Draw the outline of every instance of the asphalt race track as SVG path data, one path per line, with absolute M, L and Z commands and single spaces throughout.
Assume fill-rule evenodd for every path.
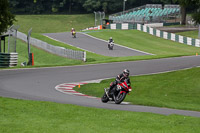
M 188 56 L 186 57 L 170 58 L 150 60 L 138 61 L 123 62 L 115 63 L 107 63 L 91 65 L 79 66 L 58 67 L 52 68 L 42 68 L 22 69 L 4 70 L 0 70 L 0 96 L 21 99 L 38 100 L 45 101 L 49 101 L 61 103 L 72 104 L 84 106 L 118 110 L 123 110 L 141 112 L 149 112 L 167 115 L 174 114 L 186 115 L 191 116 L 200 117 L 200 112 L 179 110 L 163 108 L 152 107 L 133 105 L 118 105 L 110 103 L 106 104 L 101 102 L 100 99 L 93 99 L 85 97 L 70 95 L 65 94 L 55 90 L 55 87 L 60 84 L 94 80 L 117 77 L 115 76 L 122 72 L 122 70 L 126 68 L 130 70 L 131 75 L 141 75 L 164 72 L 177 70 L 200 66 L 200 56 Z M 107 43 L 104 41 L 89 37 L 90 36 L 79 33 L 75 39 L 71 37 L 70 33 L 50 33 L 48 34 L 44 34 L 59 41 L 64 42 L 89 51 L 96 52 L 99 54 L 110 56 L 125 56 L 144 55 L 149 54 L 143 52 L 118 46 L 115 46 L 115 48 L 112 52 L 107 49 Z M 118 52 L 122 50 L 122 53 Z
M 99 64 L 83 66 L 55 67 L 57 68 L 43 68 L 4 70 L 0 70 L 0 96 L 14 98 L 35 100 L 50 101 L 61 103 L 72 104 L 91 107 L 110 109 L 119 110 L 124 110 L 140 112 L 149 112 L 167 115 L 174 114 L 186 115 L 191 116 L 200 117 L 200 112 L 192 111 L 187 111 L 171 109 L 163 108 L 152 107 L 133 105 L 118 105 L 110 103 L 108 104 L 103 103 L 98 99 L 90 99 L 90 98 L 71 95 L 64 94 L 55 90 L 55 86 L 59 84 L 93 80 L 115 77 L 118 74 L 125 68 L 127 68 L 131 71 L 131 75 L 139 75 L 163 72 L 184 69 L 192 67 L 196 67 L 200 66 L 200 56 L 191 56 L 187 57 L 170 58 L 151 60 L 141 61 L 123 62 L 117 63 Z
M 141 51 L 136 50 L 118 45 L 117 44 L 115 45 L 113 50 L 108 50 L 107 42 L 106 41 L 94 38 L 86 34 L 82 33 L 77 33 L 77 38 L 72 38 L 72 36 L 70 32 L 64 32 L 62 33 L 49 33 L 43 34 L 46 36 L 55 40 L 57 40 L 64 43 L 77 47 L 81 49 L 95 53 L 106 56 L 116 57 L 129 56 L 135 56 L 146 55 L 150 55 L 152 54 Z

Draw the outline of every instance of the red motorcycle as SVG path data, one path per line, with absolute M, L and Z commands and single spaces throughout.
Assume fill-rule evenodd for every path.
M 120 104 L 125 98 L 128 93 L 132 91 L 132 89 L 130 85 L 129 87 L 126 79 L 124 82 L 120 83 L 117 84 L 108 95 L 107 90 L 109 90 L 105 88 L 105 92 L 101 99 L 101 100 L 103 103 L 107 103 L 109 101 L 113 101 L 117 104 Z

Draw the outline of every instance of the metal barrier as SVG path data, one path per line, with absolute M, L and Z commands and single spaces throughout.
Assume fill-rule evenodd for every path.
M 63 48 L 65 47 L 62 47 L 51 45 L 47 43 L 37 39 L 30 37 L 30 44 L 32 44 L 32 45 L 42 49 L 51 53 L 61 56 L 73 59 L 77 59 L 79 60 L 86 61 L 86 52 L 84 51 L 79 51 Z M 17 38 L 18 38 L 26 42 L 27 42 L 27 35 L 18 31 L 17 34 Z
M 18 60 L 18 53 L 0 53 L 0 67 L 12 67 L 17 66 Z
M 16 52 L 16 43 L 17 35 L 17 31 L 19 27 L 20 26 L 12 25 L 8 30 L 9 37 L 8 40 L 8 53 L 15 52 Z

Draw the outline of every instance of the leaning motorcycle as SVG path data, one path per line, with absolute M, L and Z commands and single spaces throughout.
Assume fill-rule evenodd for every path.
M 101 100 L 103 103 L 107 103 L 109 101 L 113 101 L 117 104 L 120 104 L 125 98 L 128 93 L 132 91 L 132 90 L 131 86 L 128 85 L 127 80 L 123 81 L 125 82 L 119 83 L 113 88 L 111 92 L 110 91 L 108 95 L 106 87 L 104 90 L 105 90 L 105 91 L 101 99 Z
M 109 50 L 113 50 L 114 44 L 115 43 L 111 42 L 109 43 L 108 44 L 108 48 Z

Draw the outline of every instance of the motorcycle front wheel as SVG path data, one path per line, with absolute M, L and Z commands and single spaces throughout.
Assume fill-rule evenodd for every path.
M 117 96 L 115 98 L 115 102 L 116 104 L 120 104 L 125 98 L 127 93 L 121 93 L 119 92 Z
M 107 103 L 109 100 L 109 99 L 106 94 L 105 92 L 104 94 L 101 99 L 101 100 L 103 103 Z

